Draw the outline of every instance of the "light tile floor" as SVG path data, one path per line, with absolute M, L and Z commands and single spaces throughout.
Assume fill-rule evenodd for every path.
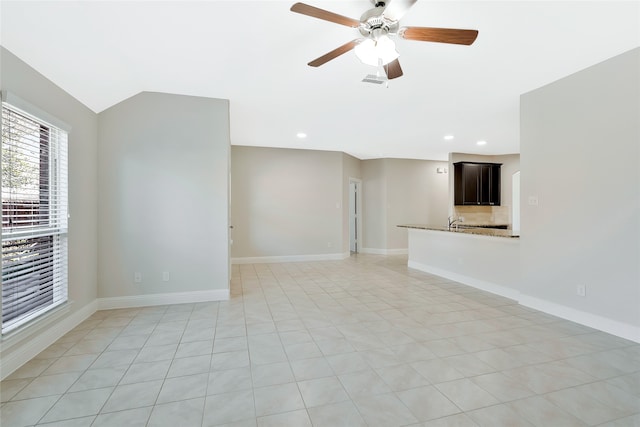
M 243 265 L 233 265 L 231 301 L 99 311 L 1 383 L 1 426 L 199 426 L 312 426 L 316 427 L 361 426 L 640 426 L 640 345 L 520 306 L 513 301 L 407 268 L 405 256 L 354 256 L 345 261 Z

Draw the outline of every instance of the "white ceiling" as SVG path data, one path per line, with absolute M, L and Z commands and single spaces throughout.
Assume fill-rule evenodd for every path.
M 640 1 L 441 1 L 419 0 L 401 21 L 401 25 L 478 29 L 480 34 L 472 47 L 401 40 L 396 41 L 404 76 L 390 82 L 389 88 L 360 82 L 376 69 L 359 63 L 352 51 L 316 69 L 306 63 L 359 36 L 357 30 L 288 11 L 294 0 L 248 1 L 1 1 L 1 44 L 97 113 L 143 90 L 230 99 L 232 144 L 344 151 L 361 159 L 387 157 L 445 160 L 449 152 L 499 154 L 519 152 L 519 95 L 640 45 Z M 304 0 L 309 4 L 357 19 L 373 5 L 367 0 Z M 309 134 L 304 141 L 295 137 L 298 131 Z M 447 133 L 456 136 L 451 142 L 442 139 Z M 477 140 L 487 140 L 485 147 L 476 146 Z

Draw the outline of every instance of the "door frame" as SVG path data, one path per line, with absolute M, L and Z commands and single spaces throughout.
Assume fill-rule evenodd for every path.
M 362 180 L 358 178 L 349 177 L 348 191 L 349 197 L 348 222 L 349 226 L 349 248 L 350 252 L 356 253 L 360 252 L 362 245 L 362 220 L 363 214 L 362 203 Z M 355 230 L 353 229 L 355 221 Z M 355 235 L 355 243 L 353 240 Z
M 520 170 L 512 174 L 512 203 L 511 222 L 513 231 L 520 231 L 521 206 L 520 201 L 521 198 L 520 193 L 521 188 L 520 181 Z

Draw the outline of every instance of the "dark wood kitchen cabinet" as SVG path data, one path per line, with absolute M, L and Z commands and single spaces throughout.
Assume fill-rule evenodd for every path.
M 454 163 L 454 201 L 455 205 L 479 205 L 500 206 L 500 172 L 501 164 L 493 163 L 463 162 Z

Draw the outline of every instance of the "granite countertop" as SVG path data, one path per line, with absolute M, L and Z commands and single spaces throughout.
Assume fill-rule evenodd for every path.
M 484 226 L 480 227 L 476 226 L 460 226 L 456 228 L 455 225 L 451 227 L 443 226 L 438 226 L 423 224 L 402 224 L 397 227 L 416 229 L 440 231 L 449 232 L 470 234 L 496 237 L 515 238 L 519 238 L 519 232 L 508 229 L 487 228 Z

